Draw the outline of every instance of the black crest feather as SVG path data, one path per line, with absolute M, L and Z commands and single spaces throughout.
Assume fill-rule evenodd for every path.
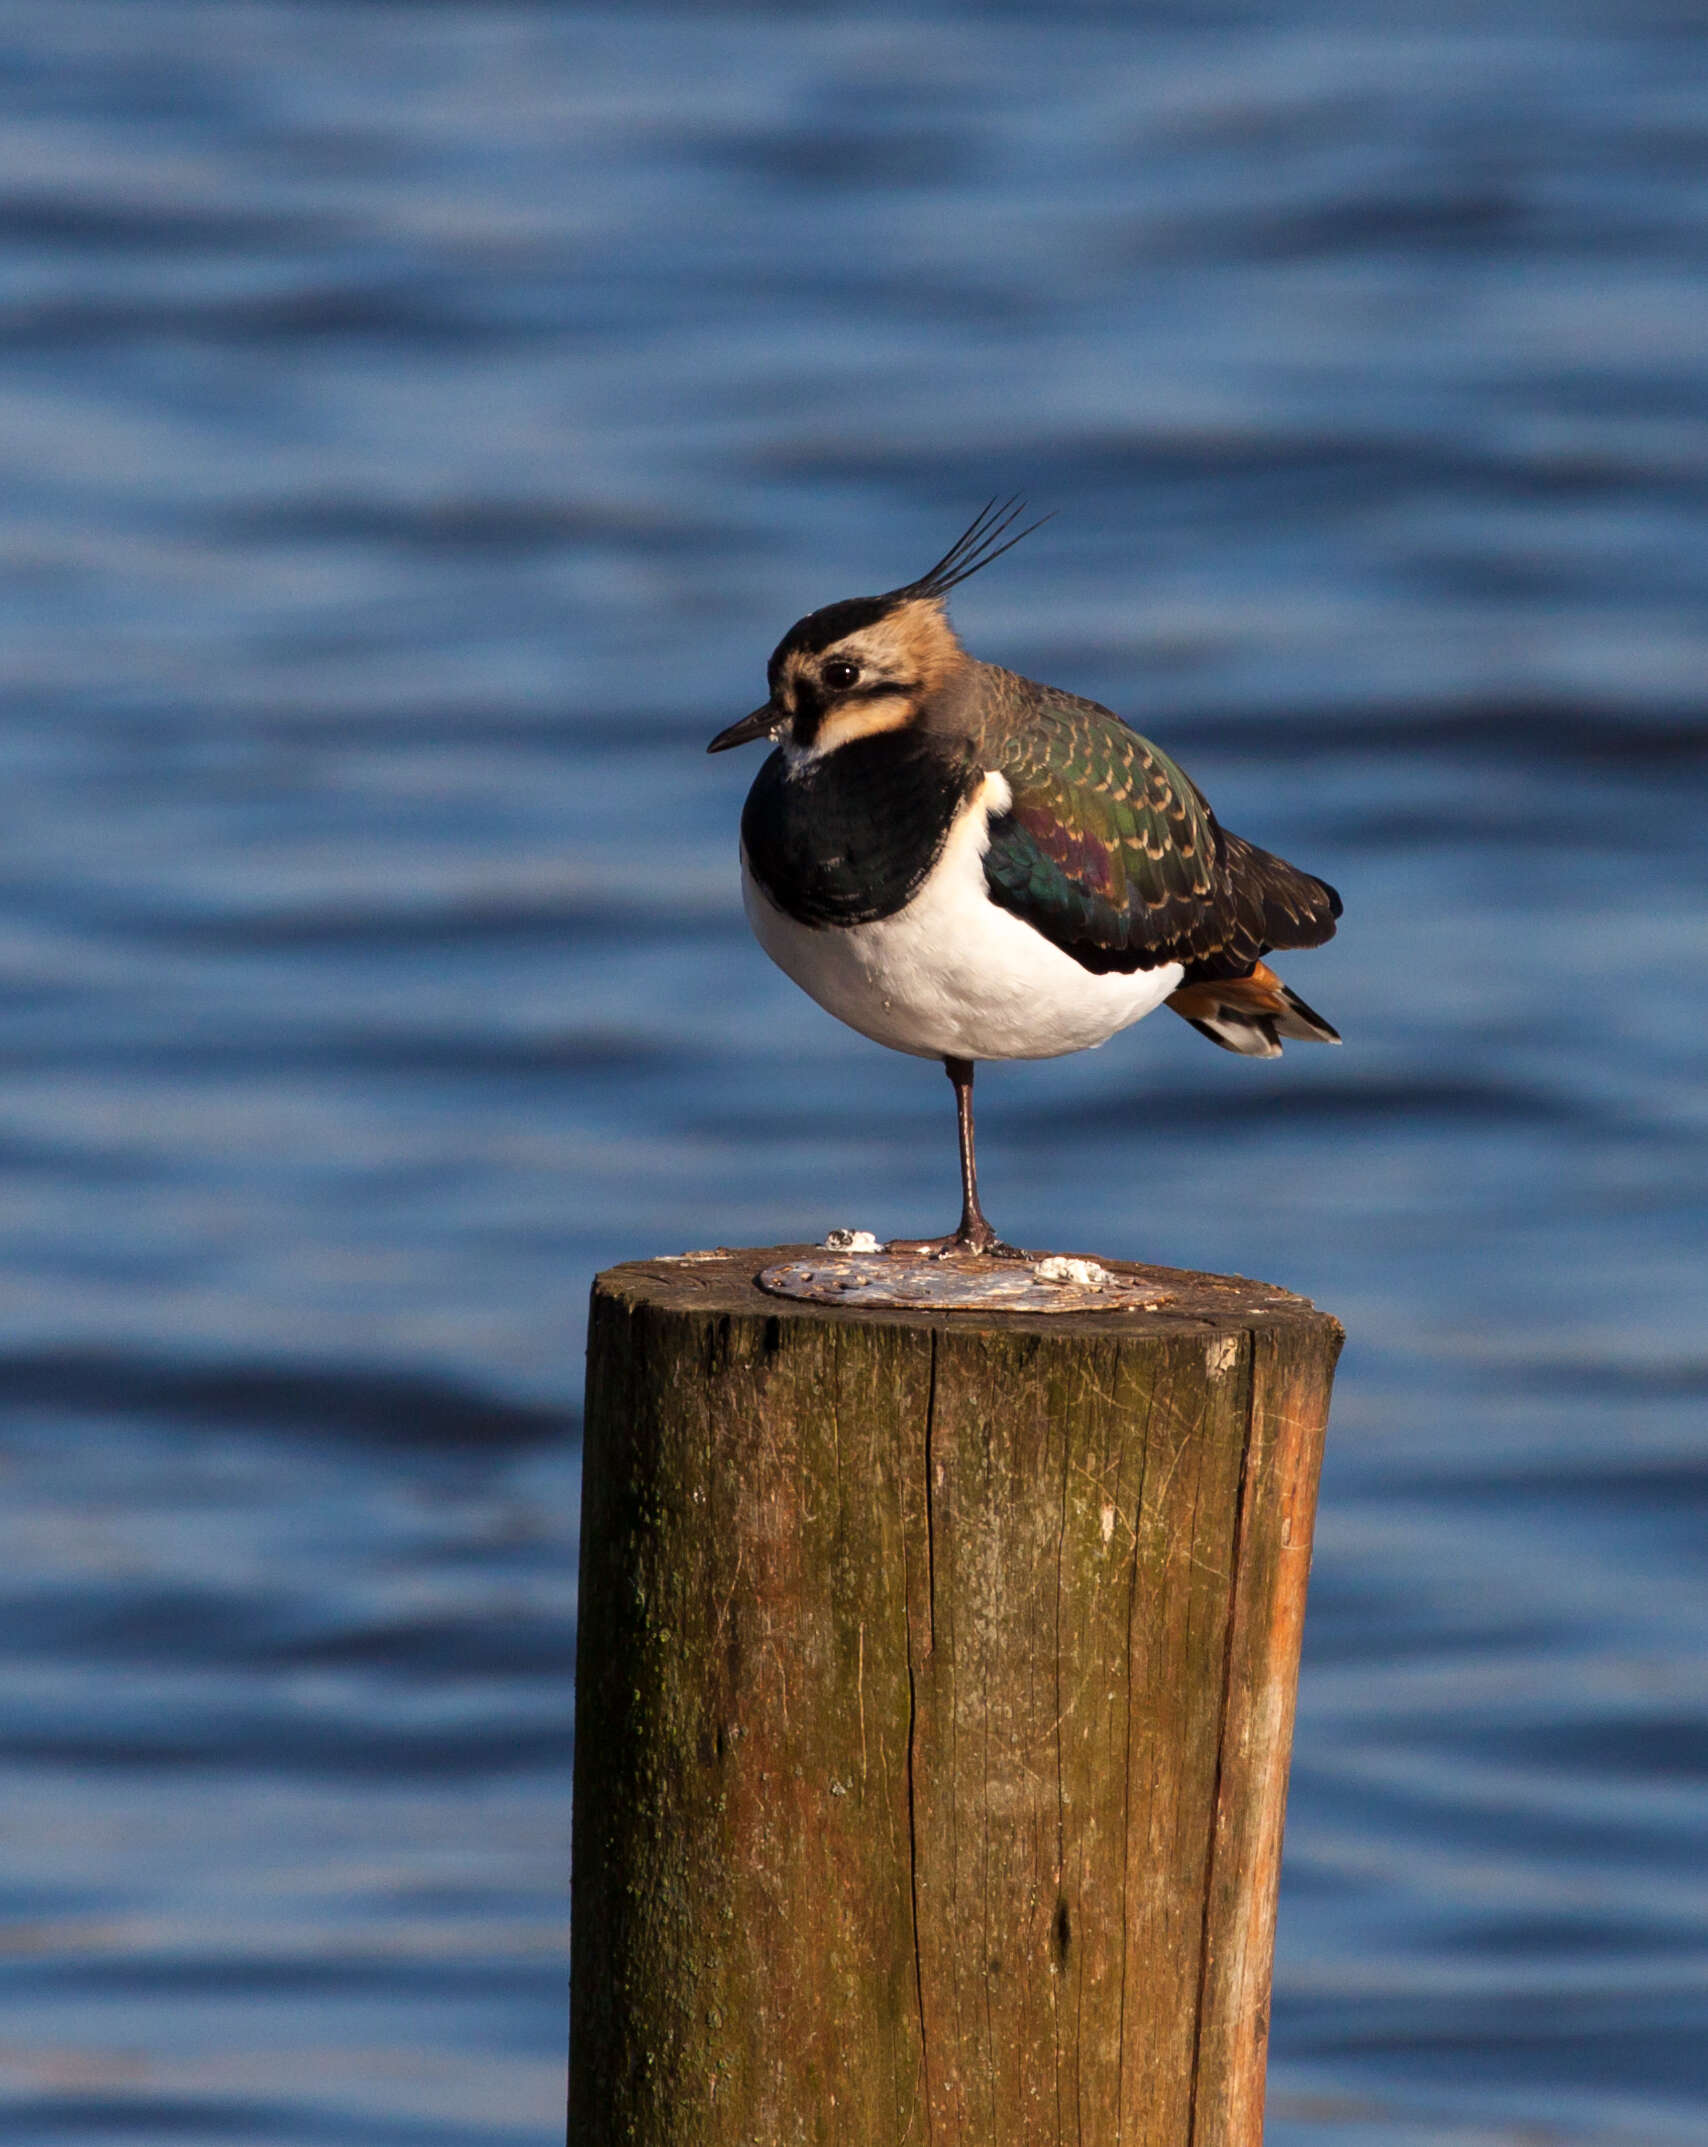
M 1024 511 L 1025 502 L 1017 496 L 1000 503 L 993 497 L 938 562 L 924 575 L 892 594 L 894 598 L 939 597 L 991 563 L 1051 519 L 1052 515 L 1044 515 L 1012 535 L 1006 535 Z

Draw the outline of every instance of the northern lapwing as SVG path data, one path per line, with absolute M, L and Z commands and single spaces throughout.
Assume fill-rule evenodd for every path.
M 821 1006 L 866 1037 L 905 1053 L 942 1059 L 957 1094 L 963 1213 L 951 1238 L 894 1247 L 911 1252 L 1008 1253 L 978 1204 L 971 1091 L 976 1061 L 1051 1057 L 1091 1047 L 1166 1004 L 1214 1043 L 1247 1057 L 1278 1057 L 1284 1038 L 1336 1043 L 1340 1037 L 1265 965 L 1269 951 L 1317 946 L 1331 937 L 1343 906 L 1334 888 L 1222 828 L 1201 793 L 1173 760 L 1102 706 L 969 657 L 945 616 L 946 593 L 1027 536 L 1013 501 L 989 505 L 926 575 L 889 593 L 831 603 L 797 621 L 769 659 L 767 701 L 712 739 L 710 753 L 766 738 L 776 743 L 749 792 L 740 826 L 746 914 L 763 949 Z

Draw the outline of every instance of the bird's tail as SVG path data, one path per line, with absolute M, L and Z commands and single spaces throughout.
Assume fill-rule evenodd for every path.
M 1167 1005 L 1215 1044 L 1242 1055 L 1269 1058 L 1281 1055 L 1283 1038 L 1339 1044 L 1340 1035 L 1294 993 L 1261 961 L 1246 978 L 1186 984 L 1169 997 Z

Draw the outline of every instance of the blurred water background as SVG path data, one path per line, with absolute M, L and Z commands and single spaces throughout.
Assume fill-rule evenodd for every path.
M 1342 936 L 1287 970 L 1348 1046 L 1241 1063 L 1163 1016 L 1092 1056 L 986 1073 L 979 1092 L 986 1201 L 1017 1238 L 1257 1274 L 1308 1292 L 1347 1321 L 1299 1719 L 1274 2022 L 1274 2147 L 1659 2147 L 1708 2142 L 1708 1313 L 1704 1300 L 1708 848 L 1708 120 L 1701 10 L 1678 0 L 850 9 L 15 2 L 0 8 L 0 344 L 4 345 L 0 1153 L 1 2123 L 9 2142 L 531 2147 L 561 2138 L 579 1382 L 586 1284 L 601 1263 L 696 1244 L 948 1227 L 955 1201 L 951 1103 L 941 1075 L 840 1032 L 762 960 L 739 915 L 734 825 L 754 756 L 707 762 L 705 737 L 760 698 L 764 655 L 801 610 L 919 572 L 990 493 L 1019 490 L 1060 517 L 955 600 L 975 651 L 1109 702 L 1184 758 L 1229 823 L 1343 887 Z

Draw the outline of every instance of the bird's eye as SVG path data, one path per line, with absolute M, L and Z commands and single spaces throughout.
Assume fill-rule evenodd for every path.
M 855 684 L 861 674 L 858 663 L 841 659 L 836 659 L 824 664 L 821 675 L 824 683 L 834 690 L 845 690 Z

